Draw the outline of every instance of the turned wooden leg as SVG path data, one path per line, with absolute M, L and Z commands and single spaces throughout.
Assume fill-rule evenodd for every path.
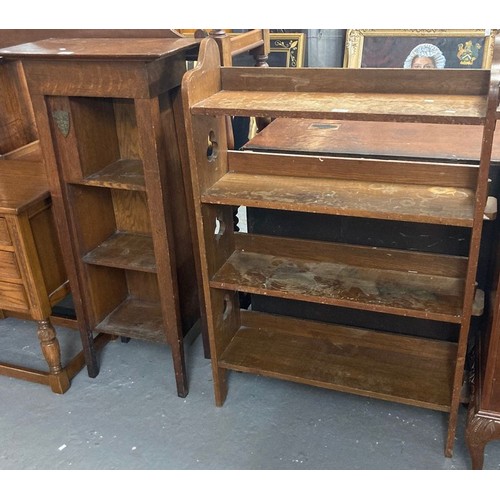
M 188 395 L 188 388 L 186 370 L 184 351 L 183 341 L 181 340 L 175 342 L 171 345 L 172 355 L 178 396 L 183 398 Z
M 56 333 L 49 319 L 37 322 L 38 328 L 37 332 L 41 347 L 41 349 L 49 368 L 49 383 L 53 392 L 61 394 L 65 392 L 69 389 L 70 384 L 68 376 L 65 370 L 63 370 L 61 363 L 61 356 L 59 343 L 56 337 Z

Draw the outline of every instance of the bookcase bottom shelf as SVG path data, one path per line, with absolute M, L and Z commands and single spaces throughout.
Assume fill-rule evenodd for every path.
M 241 311 L 241 325 L 219 360 L 219 366 L 223 368 L 262 375 L 410 405 L 449 412 L 454 368 L 457 349 L 454 343 L 354 328 L 249 311 Z
M 156 303 L 137 300 L 129 297 L 114 310 L 102 321 L 93 329 L 97 332 L 161 343 L 167 343 L 166 336 L 164 330 L 160 304 Z

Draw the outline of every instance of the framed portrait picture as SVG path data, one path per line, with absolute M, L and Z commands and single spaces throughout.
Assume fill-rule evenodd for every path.
M 304 61 L 304 55 L 305 33 L 270 33 L 270 52 L 268 56 L 268 64 L 272 67 L 303 67 Z
M 344 66 L 351 68 L 425 68 L 432 67 L 442 69 L 456 68 L 467 69 L 490 69 L 493 54 L 494 38 L 498 30 L 388 30 L 354 30 L 347 31 L 344 58 Z

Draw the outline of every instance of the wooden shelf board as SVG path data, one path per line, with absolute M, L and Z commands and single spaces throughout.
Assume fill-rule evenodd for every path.
M 101 170 L 87 177 L 80 182 L 85 185 L 118 189 L 145 191 L 145 184 L 142 163 L 140 160 L 128 159 L 121 159 L 107 166 Z
M 460 324 L 466 265 L 466 258 L 339 244 L 242 234 L 237 236 L 238 247 L 210 280 L 210 286 L 217 288 L 372 311 Z
M 274 209 L 372 218 L 471 227 L 473 222 L 473 211 L 476 193 L 471 189 L 454 187 L 355 181 L 336 179 L 296 177 L 272 175 L 255 175 L 231 172 L 226 174 L 202 195 L 202 202 L 209 203 Z
M 83 257 L 85 263 L 116 268 L 148 272 L 151 273 L 156 273 L 156 263 L 154 253 L 153 242 L 151 236 L 121 232 L 117 232 Z
M 167 343 L 167 339 L 164 330 L 160 303 L 144 302 L 130 297 L 123 302 L 102 321 L 94 329 L 96 332 L 139 339 L 154 342 L 163 343 Z
M 244 116 L 263 116 L 297 118 L 394 121 L 469 124 L 484 124 L 486 108 L 486 100 L 485 96 L 469 95 L 410 94 L 344 93 L 310 92 L 285 92 L 234 90 L 223 90 L 197 103 L 192 109 L 192 114 Z
M 450 407 L 456 348 L 454 343 L 384 333 L 248 311 L 241 311 L 241 326 L 228 346 L 219 358 L 218 365 L 223 368 L 263 375 L 361 395 L 448 412 Z

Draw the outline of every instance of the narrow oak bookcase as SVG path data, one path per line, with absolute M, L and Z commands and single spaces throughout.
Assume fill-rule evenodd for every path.
M 183 77 L 183 100 L 203 281 L 203 289 L 211 351 L 216 405 L 221 406 L 226 398 L 228 370 L 242 371 L 449 412 L 449 423 L 445 454 L 451 457 L 456 429 L 469 327 L 477 293 L 476 276 L 481 233 L 487 198 L 491 148 L 498 111 L 498 66 L 490 70 L 461 71 L 415 71 L 394 69 L 272 68 L 221 68 L 216 43 L 205 39 L 200 46 L 199 65 Z M 483 127 L 480 165 L 385 159 L 350 158 L 228 150 L 225 116 L 243 116 L 438 123 L 452 127 L 467 124 Z M 468 257 L 233 232 L 232 209 L 239 206 L 434 224 L 469 228 L 470 246 Z M 240 309 L 238 292 L 250 293 L 388 314 L 452 323 L 459 326 L 458 342 L 424 338 Z
M 171 350 L 178 396 L 185 397 L 188 391 L 183 338 L 200 317 L 199 298 L 192 235 L 192 212 L 185 190 L 181 160 L 182 137 L 175 102 L 179 100 L 181 79 L 186 70 L 186 60 L 196 56 L 199 40 L 185 38 L 69 38 L 43 40 L 2 50 L 3 57 L 22 60 L 32 101 L 43 154 L 46 165 L 56 221 L 70 281 L 89 374 L 95 377 L 99 371 L 94 340 L 97 333 L 169 344 Z

